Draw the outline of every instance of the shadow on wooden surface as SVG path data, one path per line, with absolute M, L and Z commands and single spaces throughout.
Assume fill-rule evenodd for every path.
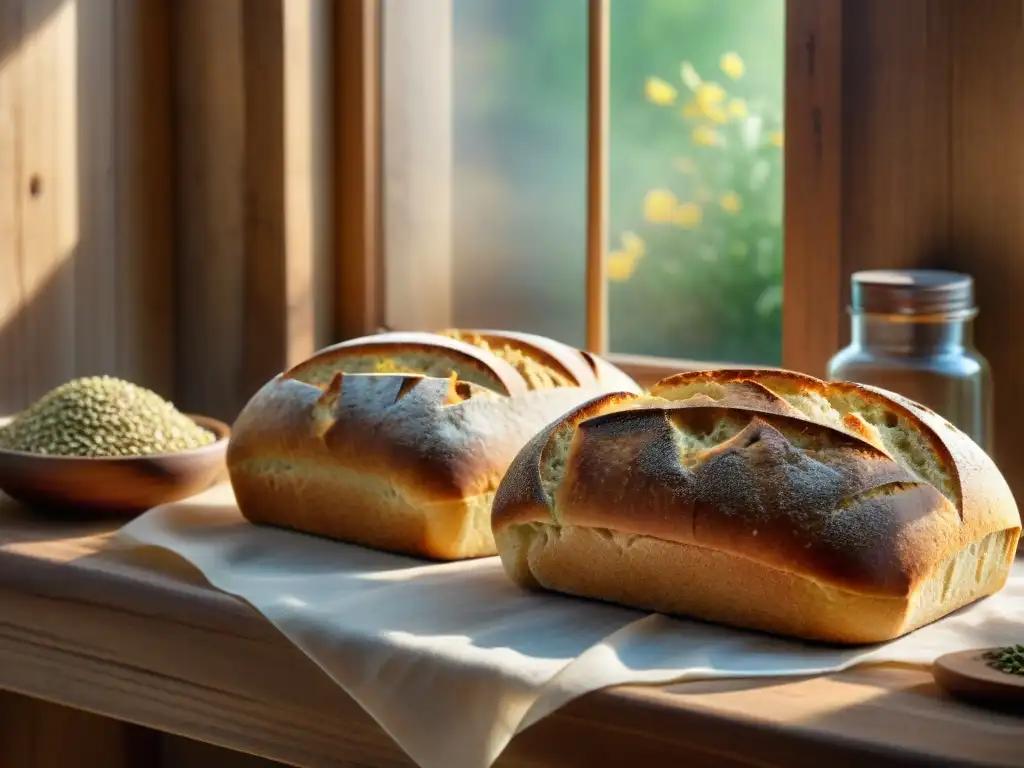
M 332 4 L 183 0 L 0 0 L 0 178 L 14 183 L 0 185 L 0 414 L 11 413 L 70 377 L 104 372 L 130 379 L 173 400 L 181 408 L 231 422 L 248 397 L 268 378 L 332 339 L 333 231 L 331 212 L 330 55 Z
M 156 731 L 0 690 L 0 764 L 6 768 L 154 768 L 160 767 L 160 734 Z
M 122 375 L 170 396 L 174 289 L 169 201 L 170 197 L 166 17 L 165 3 L 105 0 L 0 0 L 0 170 L 6 183 L 0 194 L 0 413 L 17 410 L 52 387 L 76 375 L 107 373 Z

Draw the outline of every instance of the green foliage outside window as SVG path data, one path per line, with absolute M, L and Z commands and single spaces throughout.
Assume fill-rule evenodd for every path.
M 678 133 L 678 154 L 664 159 L 674 172 L 665 184 L 648 190 L 642 201 L 642 222 L 621 234 L 622 244 L 609 253 L 609 279 L 623 287 L 613 287 L 620 307 L 640 302 L 645 311 L 627 311 L 614 320 L 616 333 L 649 352 L 665 354 L 673 338 L 686 339 L 683 348 L 691 358 L 775 363 L 778 358 L 782 295 L 781 149 L 784 139 L 779 117 L 754 97 L 740 96 L 746 64 L 737 52 L 722 54 L 718 73 L 728 86 L 701 76 L 689 61 L 679 67 L 679 85 L 655 75 L 647 78 L 644 92 L 652 109 L 659 109 Z
M 739 362 L 779 363 L 781 357 L 783 0 L 612 0 L 611 142 L 609 259 L 612 345 L 614 351 Z M 571 343 L 582 343 L 586 74 L 586 0 L 456 0 L 456 257 L 477 282 L 456 288 L 456 297 L 471 295 L 482 273 L 469 262 L 493 264 L 490 279 L 506 298 L 494 294 L 489 321 L 557 335 Z M 482 187 L 459 186 L 460 177 L 486 181 Z M 481 188 L 500 204 L 481 204 Z

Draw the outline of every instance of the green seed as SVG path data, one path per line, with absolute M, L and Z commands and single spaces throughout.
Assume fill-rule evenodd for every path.
M 1024 675 L 1024 645 L 1018 644 L 997 649 L 986 653 L 984 657 L 990 667 L 1009 674 Z
M 106 376 L 77 378 L 49 392 L 0 430 L 0 449 L 59 456 L 100 457 L 134 456 L 185 451 L 214 443 L 216 436 L 198 425 L 154 392 L 125 381 Z

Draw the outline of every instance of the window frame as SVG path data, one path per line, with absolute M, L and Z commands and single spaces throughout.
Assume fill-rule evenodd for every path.
M 451 325 L 451 169 L 451 0 L 429 0 L 400 6 L 393 0 L 354 0 L 336 5 L 336 197 L 337 201 L 336 332 L 344 338 L 389 328 L 429 329 Z M 841 135 L 842 0 L 788 0 L 786 21 L 783 367 L 820 376 L 841 338 Z M 680 371 L 743 366 L 733 363 L 632 355 L 607 351 L 608 304 L 606 271 L 608 132 L 609 0 L 588 0 L 587 259 L 586 277 L 587 347 L 617 364 L 645 385 Z M 405 202 L 416 189 L 429 190 L 429 212 L 413 213 Z M 411 301 L 422 294 L 427 285 L 432 301 Z M 447 157 L 447 169 L 437 159 Z

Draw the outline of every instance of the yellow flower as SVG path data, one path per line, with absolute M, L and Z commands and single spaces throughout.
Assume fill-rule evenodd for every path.
M 743 75 L 745 71 L 745 65 L 741 57 L 736 52 L 730 52 L 725 54 L 721 57 L 720 64 L 721 69 L 726 75 L 734 80 L 740 79 Z
M 681 63 L 680 76 L 683 84 L 692 91 L 696 91 L 702 83 L 702 79 L 690 62 L 686 61 Z
M 679 171 L 683 173 L 693 173 L 696 171 L 696 167 L 692 159 L 687 157 L 678 157 L 673 160 L 673 166 Z
M 607 266 L 608 280 L 615 282 L 625 282 L 632 276 L 636 269 L 640 259 L 645 255 L 646 245 L 642 238 L 632 231 L 624 231 L 620 237 L 622 247 L 618 250 L 609 253 Z
M 696 126 L 692 132 L 692 141 L 694 145 L 708 147 L 720 145 L 720 137 L 717 131 L 713 128 L 706 126 Z
M 638 258 L 644 256 L 646 248 L 644 240 L 634 232 L 630 231 L 626 231 L 621 234 L 621 242 L 625 252 Z
M 732 99 L 728 105 L 728 111 L 729 115 L 735 118 L 740 119 L 746 118 L 749 113 L 747 103 L 741 99 Z
M 699 86 L 695 92 L 695 100 L 699 108 L 705 112 L 709 109 L 720 106 L 725 100 L 726 94 L 723 88 L 716 83 L 704 83 Z
M 738 213 L 742 206 L 742 202 L 738 194 L 734 192 L 729 192 L 720 197 L 720 206 L 728 213 L 733 214 Z
M 724 123 L 728 121 L 728 113 L 724 108 L 726 96 L 724 89 L 716 83 L 702 83 L 696 88 L 693 101 L 686 104 L 681 111 L 682 116 L 687 119 L 702 117 L 717 123 Z
M 772 132 L 769 136 L 769 143 L 775 146 L 780 148 L 784 146 L 784 135 L 782 131 L 777 130 Z
M 722 124 L 728 122 L 729 114 L 726 110 L 718 106 L 712 106 L 707 109 L 705 113 L 706 117 L 715 123 Z
M 657 77 L 650 77 L 646 79 L 645 90 L 646 99 L 657 106 L 666 106 L 674 103 L 677 96 L 677 89 L 667 82 Z
M 628 281 L 635 271 L 639 261 L 638 257 L 634 254 L 623 251 L 612 251 L 608 256 L 607 272 L 609 280 L 615 282 L 623 282 Z
M 676 196 L 670 190 L 660 189 L 648 191 L 644 200 L 644 219 L 651 223 L 671 223 L 677 202 Z
M 693 228 L 697 226 L 701 223 L 703 215 L 702 207 L 694 203 L 683 203 L 676 208 L 673 217 L 673 223 L 678 226 L 684 228 Z

